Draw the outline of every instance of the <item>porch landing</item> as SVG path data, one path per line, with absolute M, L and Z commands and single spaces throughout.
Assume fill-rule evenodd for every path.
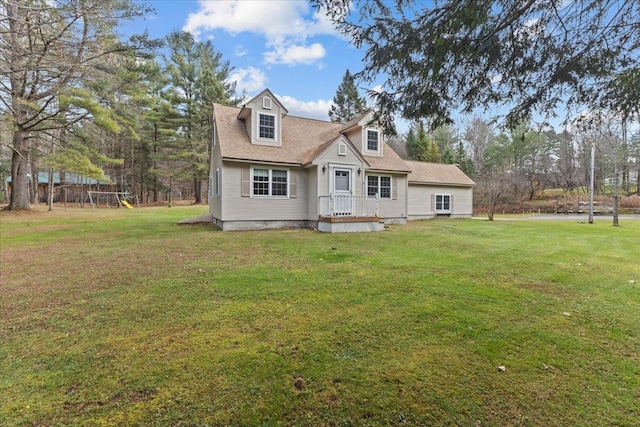
M 365 217 L 351 216 L 319 216 L 318 223 L 318 231 L 331 233 L 354 232 L 359 232 L 384 231 L 384 225 L 379 217 L 373 217 L 369 216 Z

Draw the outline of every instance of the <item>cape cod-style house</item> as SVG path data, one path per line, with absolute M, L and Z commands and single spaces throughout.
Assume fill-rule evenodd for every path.
M 473 182 L 455 166 L 404 161 L 386 144 L 381 129 L 371 123 L 372 113 L 367 113 L 346 124 L 342 124 L 289 116 L 286 107 L 266 88 L 239 108 L 215 104 L 209 185 L 209 210 L 215 224 L 223 230 L 238 230 L 295 227 L 307 227 L 329 232 L 364 231 L 380 231 L 389 223 L 405 224 L 408 219 L 442 216 L 469 217 L 472 213 Z

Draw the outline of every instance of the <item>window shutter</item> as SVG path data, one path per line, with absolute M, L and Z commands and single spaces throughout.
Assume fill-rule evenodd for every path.
M 241 175 L 242 179 L 241 186 L 241 196 L 244 197 L 250 197 L 250 168 L 248 167 L 243 167 L 241 170 Z
M 454 196 L 452 195 L 450 195 L 450 211 L 454 212 Z
M 429 210 L 434 211 L 435 211 L 435 194 L 431 194 L 431 209 Z
M 289 186 L 290 192 L 289 197 L 292 198 L 297 198 L 297 173 L 294 171 L 289 171 L 289 176 L 290 182 Z
M 395 179 L 392 177 L 391 176 L 392 192 L 392 198 L 393 200 L 397 200 L 397 179 Z

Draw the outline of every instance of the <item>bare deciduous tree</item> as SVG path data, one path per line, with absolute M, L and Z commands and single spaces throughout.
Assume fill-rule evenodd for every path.
M 121 21 L 142 15 L 148 9 L 143 3 L 127 0 L 117 1 L 105 0 L 101 1 L 59 0 L 55 2 L 28 0 L 0 0 L 0 101 L 3 108 L 12 116 L 12 189 L 9 209 L 28 209 L 30 205 L 28 186 L 29 161 L 36 139 L 44 133 L 67 128 L 88 118 L 112 130 L 117 130 L 118 126 L 109 111 L 92 93 L 102 85 L 102 80 L 113 74 L 114 70 L 110 66 L 109 57 L 132 51 L 143 45 L 146 39 L 141 37 L 132 38 L 133 44 L 125 44 L 118 39 L 114 29 Z

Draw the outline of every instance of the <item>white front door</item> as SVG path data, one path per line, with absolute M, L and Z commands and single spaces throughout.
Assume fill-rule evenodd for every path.
M 334 198 L 333 215 L 346 216 L 352 215 L 353 209 L 353 205 L 351 171 L 347 169 L 334 169 Z

